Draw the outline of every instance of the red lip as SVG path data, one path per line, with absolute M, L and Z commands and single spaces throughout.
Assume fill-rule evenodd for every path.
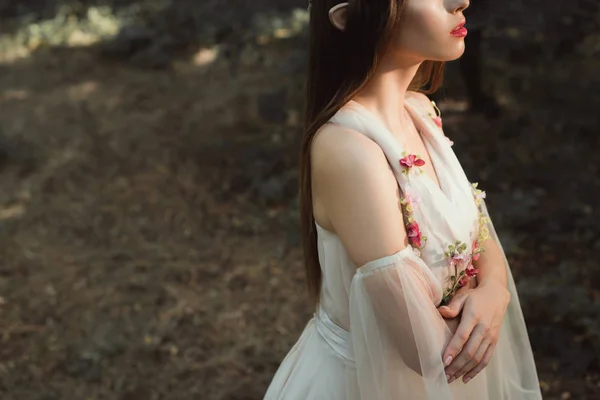
M 466 20 L 462 20 L 450 33 L 450 35 L 457 37 L 465 37 L 467 34 L 468 33 L 466 28 L 463 26 L 466 24 Z

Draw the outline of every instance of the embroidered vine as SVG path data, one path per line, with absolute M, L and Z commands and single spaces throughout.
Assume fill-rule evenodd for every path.
M 441 305 L 447 305 L 459 289 L 467 285 L 472 278 L 476 277 L 479 271 L 474 264 L 485 250 L 482 245 L 490 236 L 488 225 L 491 219 L 484 213 L 483 201 L 486 197 L 486 193 L 478 188 L 478 183 L 472 183 L 472 191 L 475 203 L 478 209 L 478 232 L 476 240 L 472 242 L 470 247 L 464 242 L 458 241 L 447 246 L 444 255 L 454 272 L 449 278 L 449 286 L 444 290 Z M 408 239 L 416 254 L 420 256 L 420 251 L 425 247 L 427 239 L 413 215 L 421 199 L 413 195 L 405 194 L 400 200 L 402 210 L 404 217 Z M 421 173 L 425 172 L 419 168 L 425 165 L 425 161 L 418 155 L 403 153 L 399 163 L 402 169 L 402 173 L 409 179 L 411 173 L 415 168 Z M 435 116 L 440 119 L 438 126 L 441 126 L 441 117 Z
M 486 197 L 486 193 L 478 188 L 478 183 L 472 183 L 472 190 L 475 200 L 475 202 L 478 208 L 479 212 L 478 218 L 479 222 L 479 228 L 478 243 L 482 243 L 491 237 L 489 232 L 488 225 L 490 221 L 489 216 L 484 213 L 483 208 L 483 201 Z
M 433 105 L 435 112 L 435 114 L 429 114 L 430 116 L 438 127 L 441 128 L 442 128 L 443 122 L 442 124 L 441 111 L 436 104 L 432 99 L 431 104 Z
M 418 197 L 407 194 L 399 200 L 400 201 L 403 211 L 408 239 L 412 247 L 419 251 L 418 255 L 420 255 L 420 251 L 424 248 L 427 241 L 427 236 L 423 235 L 418 224 L 413 215 L 420 200 Z
M 435 102 L 432 99 L 431 103 L 434 108 L 435 112 L 435 114 L 429 113 L 429 115 L 432 119 L 435 124 L 441 129 L 442 129 L 443 123 L 441 115 L 441 111 Z M 444 135 L 445 138 L 449 145 L 453 147 L 454 143 L 451 139 Z
M 473 265 L 472 263 L 474 259 L 473 254 L 468 254 L 467 251 L 468 247 L 466 243 L 457 240 L 454 244 L 448 246 L 447 250 L 444 255 L 454 270 L 454 274 L 450 276 L 450 286 L 444 290 L 441 306 L 448 304 L 454 295 L 458 290 L 469 282 L 471 278 L 477 275 L 478 271 Z
M 444 290 L 442 301 L 441 305 L 447 305 L 458 290 L 468 284 L 470 280 L 478 274 L 478 269 L 472 264 L 480 258 L 481 253 L 485 251 L 482 245 L 490 236 L 488 226 L 490 220 L 483 210 L 483 200 L 486 196 L 486 193 L 478 188 L 478 183 L 472 183 L 472 191 L 476 205 L 478 209 L 478 235 L 476 240 L 472 242 L 470 255 L 467 251 L 468 247 L 466 243 L 457 240 L 454 244 L 448 246 L 447 250 L 444 254 L 450 265 L 454 270 L 454 274 L 450 276 L 449 287 Z

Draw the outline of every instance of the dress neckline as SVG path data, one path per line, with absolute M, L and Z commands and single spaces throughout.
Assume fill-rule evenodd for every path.
M 404 108 L 408 113 L 419 134 L 422 139 L 430 160 L 439 185 L 435 181 L 427 172 L 423 172 L 425 182 L 451 203 L 452 199 L 451 191 L 440 171 L 444 166 L 439 163 L 443 161 L 440 153 L 432 148 L 429 133 L 423 134 L 428 128 L 423 123 L 421 119 L 422 117 L 413 107 L 408 96 L 405 97 Z M 402 151 L 406 151 L 407 155 L 412 153 L 404 148 L 400 142 L 393 134 L 384 122 L 379 117 L 355 100 L 350 99 L 347 104 L 353 106 L 361 111 L 364 116 L 369 118 L 381 128 L 385 133 L 389 135 Z

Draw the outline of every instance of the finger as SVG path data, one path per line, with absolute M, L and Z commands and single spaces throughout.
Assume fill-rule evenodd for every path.
M 465 285 L 458 289 L 456 293 L 457 294 L 463 293 L 468 291 L 473 288 L 469 285 Z M 471 279 L 470 283 L 472 281 Z
M 472 370 L 478 365 L 480 364 L 487 350 L 491 344 L 491 340 L 487 337 L 484 337 L 476 351 L 472 359 L 467 362 L 463 367 L 454 374 L 454 377 L 457 379 L 462 376 L 465 375 Z
M 481 325 L 477 325 L 471 334 L 469 339 L 460 351 L 458 355 L 445 370 L 447 375 L 451 377 L 451 381 L 458 378 L 463 375 L 458 373 L 469 363 L 474 359 L 485 337 L 485 330 Z M 469 371 L 466 368 L 463 372 Z
M 473 331 L 469 339 L 460 352 L 445 370 L 446 374 L 451 377 L 451 381 L 459 378 L 466 372 L 473 368 L 473 367 L 479 363 L 472 362 L 476 356 L 482 343 L 485 338 L 485 331 L 478 325 Z M 471 363 L 472 363 L 472 367 L 468 369 L 465 368 Z
M 467 298 L 467 288 L 461 288 L 454 296 L 450 302 L 447 305 L 439 307 L 440 313 L 447 318 L 453 318 L 457 316 L 461 311 Z
M 443 362 L 445 367 L 447 367 L 451 364 L 452 360 L 456 357 L 467 341 L 470 337 L 473 330 L 476 324 L 476 320 L 473 318 L 463 318 L 460 323 L 455 333 L 448 344 L 446 348 L 442 357 Z
M 470 371 L 466 372 L 464 379 L 463 378 L 464 383 L 468 383 L 472 379 L 488 365 L 492 357 L 495 346 L 494 344 L 490 344 L 485 353 L 483 357 L 481 362 Z
M 457 317 L 463 309 L 467 296 L 465 292 L 455 295 L 448 305 L 439 307 L 439 311 L 442 316 L 449 319 Z

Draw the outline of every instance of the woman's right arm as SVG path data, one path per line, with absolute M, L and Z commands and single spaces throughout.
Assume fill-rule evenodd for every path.
M 395 177 L 380 147 L 363 135 L 338 127 L 327 127 L 315 138 L 312 157 L 314 188 L 331 224 L 343 243 L 351 259 L 358 268 L 352 282 L 350 297 L 350 327 L 352 347 L 361 400 L 390 400 L 410 396 L 410 398 L 443 400 L 452 398 L 441 357 L 445 345 L 451 334 L 433 302 L 441 289 L 428 267 L 413 251 L 408 242 L 399 200 L 400 194 Z
M 398 186 L 392 171 L 380 147 L 363 134 L 328 123 L 316 136 L 313 142 L 311 157 L 313 188 L 325 209 L 330 223 L 344 244 L 349 255 L 356 266 L 386 255 L 392 254 L 406 247 L 408 243 L 399 202 L 400 196 Z

